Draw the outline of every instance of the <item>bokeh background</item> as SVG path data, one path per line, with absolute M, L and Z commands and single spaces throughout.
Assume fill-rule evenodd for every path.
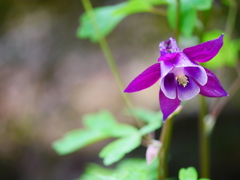
M 79 17 L 84 11 L 80 0 L 0 0 L 0 180 L 72 180 L 78 178 L 83 171 L 86 163 L 91 162 L 102 164 L 102 160 L 98 158 L 98 153 L 107 141 L 92 145 L 70 155 L 58 156 L 50 146 L 53 141 L 62 137 L 65 132 L 82 127 L 81 116 L 85 114 L 103 109 L 108 109 L 122 122 L 133 124 L 132 120 L 123 114 L 124 106 L 110 72 L 98 44 L 93 44 L 88 40 L 80 40 L 76 38 L 76 31 L 79 24 Z M 165 40 L 173 35 L 166 18 L 152 14 L 140 13 L 125 18 L 107 38 L 112 51 L 119 67 L 125 86 L 138 74 L 147 67 L 155 62 L 159 56 L 158 47 L 159 42 Z M 213 180 L 240 179 L 240 93 L 238 92 L 228 104 L 221 114 L 211 138 L 211 168 Z M 175 121 L 170 152 L 169 175 L 177 177 L 178 170 L 183 167 L 194 166 L 198 169 L 198 128 L 197 121 L 199 105 L 198 107 L 197 97 L 189 102 Z M 136 106 L 158 110 L 158 85 L 144 91 L 129 95 Z M 229 7 L 216 0 L 211 13 L 207 30 L 220 29 L 224 30 Z M 225 73 L 221 81 L 226 88 L 237 75 L 230 68 L 226 68 Z M 116 4 L 124 1 L 118 0 L 91 0 L 94 7 Z M 240 38 L 240 10 L 237 16 L 233 38 Z M 144 158 L 145 148 L 141 147 L 127 156 Z

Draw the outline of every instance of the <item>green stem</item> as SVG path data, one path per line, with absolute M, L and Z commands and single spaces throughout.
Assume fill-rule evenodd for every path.
M 171 118 L 167 119 L 163 126 L 161 133 L 160 140 L 161 144 L 162 142 L 162 147 L 161 145 L 158 156 L 159 160 L 158 175 L 158 180 L 166 180 L 167 178 L 168 168 L 168 155 L 170 144 L 172 132 L 173 124 L 173 117 L 169 117 Z
M 231 39 L 231 35 L 232 36 L 235 23 L 237 12 L 237 4 L 235 0 L 229 0 L 230 6 L 228 14 L 226 26 L 225 31 L 229 36 Z
M 179 32 L 180 18 L 180 8 L 181 10 L 180 4 L 180 0 L 176 0 L 176 23 L 175 34 L 175 38 L 178 42 L 179 36 Z
M 88 0 L 82 0 L 82 2 L 86 12 L 90 19 L 96 33 L 99 39 L 99 43 L 100 47 L 104 54 L 106 60 L 112 73 L 116 83 L 121 96 L 125 104 L 132 116 L 136 123 L 139 128 L 142 126 L 141 122 L 134 116 L 131 110 L 132 108 L 133 110 L 133 106 L 130 100 L 127 95 L 127 94 L 122 92 L 124 88 L 119 72 L 115 61 L 110 49 L 110 48 L 106 40 L 99 29 L 95 15 L 92 8 L 91 2 Z
M 200 151 L 200 177 L 203 178 L 209 178 L 210 174 L 209 170 L 210 164 L 209 157 L 210 159 L 209 146 L 209 134 L 207 130 L 207 126 L 204 118 L 205 118 L 207 110 L 206 105 L 206 99 L 204 96 L 200 96 L 200 107 L 199 124 L 199 133 Z

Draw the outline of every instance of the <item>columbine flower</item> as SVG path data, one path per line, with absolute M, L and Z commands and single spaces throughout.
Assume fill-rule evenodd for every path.
M 209 70 L 197 64 L 196 62 L 204 63 L 210 60 L 218 53 L 221 48 L 223 44 L 223 33 L 219 38 L 191 47 L 184 49 L 183 51 L 179 49 L 175 40 L 176 39 L 171 38 L 167 41 L 161 42 L 159 46 L 160 50 L 160 58 L 158 59 L 158 63 L 154 64 L 148 68 L 135 78 L 128 86 L 124 91 L 125 92 L 130 93 L 142 90 L 147 88 L 151 86 L 160 79 L 160 88 L 159 95 L 160 107 L 163 113 L 163 120 L 166 120 L 169 115 L 174 112 L 181 102 L 188 100 L 194 97 L 198 94 L 209 97 L 220 97 L 228 95 L 222 87 L 217 77 Z

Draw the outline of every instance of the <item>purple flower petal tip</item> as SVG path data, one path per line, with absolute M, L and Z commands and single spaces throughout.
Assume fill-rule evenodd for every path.
M 192 61 L 201 62 L 201 63 L 206 62 L 210 60 L 215 56 L 216 56 L 219 51 L 223 45 L 223 40 L 224 34 L 221 34 L 219 37 L 219 38 L 205 42 L 195 46 L 187 48 L 183 50 L 184 54 Z
M 127 87 L 124 91 L 124 92 L 129 93 L 136 92 L 147 88 L 153 85 L 160 77 L 160 64 L 158 63 L 156 63 L 145 70 L 132 81 Z

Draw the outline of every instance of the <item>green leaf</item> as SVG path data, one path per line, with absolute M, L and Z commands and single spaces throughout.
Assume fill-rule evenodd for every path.
M 71 153 L 86 146 L 96 142 L 107 138 L 108 137 L 104 132 L 93 130 L 84 130 L 78 129 L 80 130 L 76 130 L 68 132 L 63 138 L 53 142 L 52 146 L 53 148 L 58 154 L 63 155 Z
M 193 6 L 190 5 L 192 4 L 185 4 L 183 5 L 185 6 L 181 5 L 180 14 L 180 20 L 179 24 L 180 28 L 180 31 L 184 36 L 189 37 L 192 35 L 193 31 L 197 21 L 197 13 Z M 171 27 L 171 28 L 175 28 L 176 20 L 176 5 L 174 4 L 170 5 L 169 4 L 167 15 L 168 13 L 168 20 Z
M 211 8 L 212 6 L 212 0 L 181 0 L 180 9 L 180 16 L 179 20 L 180 20 L 179 24 L 180 28 L 180 31 L 184 36 L 189 37 L 192 35 L 195 25 L 196 27 L 197 19 L 197 10 L 207 10 Z M 169 23 L 171 28 L 175 29 L 176 19 L 176 0 L 167 0 L 169 4 L 167 14 Z
M 207 10 L 211 9 L 213 1 L 214 0 L 197 0 L 191 1 L 193 0 L 186 0 L 192 3 L 194 7 L 198 10 Z
M 92 42 L 96 42 L 101 38 L 104 36 L 108 35 L 116 26 L 122 19 L 126 17 L 126 14 L 116 14 L 115 11 L 125 6 L 127 4 L 125 3 L 119 3 L 121 4 L 96 8 L 94 10 L 95 18 L 95 22 L 92 22 L 92 19 L 89 17 L 87 12 L 84 13 L 80 18 L 80 25 L 78 29 L 77 30 L 77 37 L 85 39 L 89 38 Z M 97 27 L 97 29 L 95 29 L 92 23 L 96 23 Z M 100 38 L 96 31 L 97 30 L 98 30 L 100 35 Z
M 91 164 L 87 166 L 87 168 L 83 174 L 78 180 L 155 180 L 157 177 L 157 173 L 158 161 L 154 161 L 151 165 L 148 166 L 145 159 L 125 159 L 118 164 L 114 170 L 106 169 L 94 164 Z
M 151 7 L 151 3 L 149 1 L 143 0 L 131 0 L 127 2 L 127 4 L 115 12 L 118 14 L 127 14 L 129 15 L 134 13 L 145 12 L 149 11 Z
M 84 126 L 88 129 L 82 130 L 84 129 L 79 129 L 66 133 L 63 138 L 56 141 L 52 145 L 56 152 L 61 155 L 69 154 L 86 146 L 110 137 L 118 137 L 129 136 L 138 132 L 137 128 L 127 124 L 119 124 L 113 116 L 109 111 L 104 110 L 97 113 L 88 114 L 83 117 L 83 122 Z
M 135 115 L 138 118 L 148 124 L 144 126 L 139 130 L 139 132 L 142 136 L 143 135 L 150 133 L 154 131 L 162 126 L 162 120 L 163 116 L 161 111 L 157 112 L 155 112 L 140 108 L 136 108 L 138 109 L 133 109 L 132 111 Z
M 193 167 L 187 167 L 189 168 L 184 169 L 186 168 L 181 168 L 179 172 L 179 180 L 197 180 L 198 178 L 198 174 L 195 168 Z
M 91 163 L 89 164 L 88 164 L 86 168 L 84 174 L 77 180 L 103 180 L 107 178 L 105 177 L 109 177 L 113 172 L 112 170 L 104 168 L 96 164 Z
M 238 52 L 240 49 L 240 39 L 234 40 L 234 41 L 229 38 L 227 34 L 225 34 L 224 37 L 224 44 L 223 46 L 217 55 L 212 59 L 204 64 L 207 68 L 213 69 L 217 69 L 222 67 L 225 66 L 233 67 L 237 64 L 238 58 Z M 204 42 L 207 41 L 218 38 L 222 31 L 216 30 L 214 31 L 208 32 L 204 34 L 203 39 Z
M 109 144 L 103 148 L 99 155 L 102 158 L 104 158 L 104 164 L 106 165 L 110 165 L 116 162 L 125 156 L 125 154 L 130 152 L 134 149 L 138 147 L 141 143 L 141 135 L 138 133 L 134 133 L 136 134 L 132 134 L 129 136 L 118 139 Z
M 149 2 L 153 5 L 160 5 L 167 4 L 167 0 L 147 0 L 145 1 L 151 1 Z

